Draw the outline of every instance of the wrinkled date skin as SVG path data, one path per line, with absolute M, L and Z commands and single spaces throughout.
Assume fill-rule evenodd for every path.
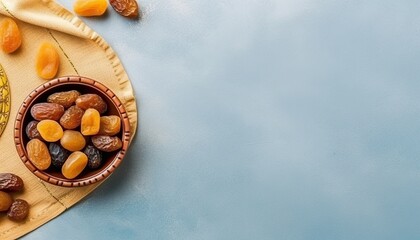
M 25 129 L 26 134 L 30 140 L 36 138 L 42 140 L 42 138 L 37 128 L 38 121 L 32 120 L 34 121 L 29 122 L 27 126 L 26 127 L 26 131 Z
M 72 106 L 66 110 L 63 115 L 60 119 L 60 123 L 63 128 L 68 129 L 74 129 L 80 126 L 83 114 L 84 114 L 84 110 L 76 106 Z
M 29 211 L 29 204 L 24 200 L 20 199 L 16 199 L 12 204 L 8 212 L 7 213 L 8 218 L 13 221 L 21 221 L 25 220 L 28 215 Z
M 92 169 L 96 169 L 101 166 L 102 162 L 102 154 L 98 149 L 91 145 L 87 145 L 84 151 L 84 152 L 88 158 L 88 168 Z
M 52 120 L 58 121 L 64 113 L 64 108 L 62 105 L 55 103 L 36 103 L 31 109 L 31 114 L 33 118 L 39 121 L 47 119 Z
M 93 108 L 97 110 L 98 112 L 102 114 L 103 113 L 107 110 L 107 105 L 106 103 L 99 95 L 95 94 L 83 94 L 78 97 L 76 101 L 76 106 L 84 110 L 86 110 L 89 108 Z
M 78 91 L 74 90 L 70 90 L 72 91 L 60 92 L 51 94 L 47 99 L 47 102 L 52 103 L 56 103 L 61 105 L 65 108 L 68 108 L 73 105 L 73 104 L 76 100 L 81 94 Z
M 50 143 L 49 146 L 49 150 L 51 157 L 51 161 L 52 165 L 58 169 L 62 169 L 61 168 L 66 160 L 70 154 L 71 153 L 58 144 L 54 143 Z
M 10 173 L 0 173 L 0 191 L 13 192 L 23 191 L 24 184 L 21 178 L 18 176 L 14 174 Z
M 136 0 L 110 0 L 110 3 L 116 12 L 123 16 L 133 18 L 137 18 L 139 15 L 139 9 Z
M 107 152 L 112 152 L 118 150 L 122 147 L 122 141 L 117 137 L 105 136 L 100 135 L 96 136 L 93 136 L 92 138 L 92 142 L 96 148 L 97 148 L 102 151 Z

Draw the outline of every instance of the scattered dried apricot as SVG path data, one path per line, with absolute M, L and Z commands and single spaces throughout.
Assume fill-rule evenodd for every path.
M 36 69 L 38 76 L 44 79 L 51 79 L 55 77 L 58 71 L 59 66 L 60 64 L 60 60 L 59 55 L 55 48 L 51 43 L 45 42 L 40 46 L 36 59 Z
M 2 48 L 4 52 L 9 53 L 11 53 L 15 51 L 21 46 L 22 40 L 20 31 L 16 23 L 13 19 L 9 18 L 4 18 L 0 23 L 0 43 Z
M 7 192 L 0 191 L 0 212 L 3 212 L 9 210 L 10 206 L 12 205 L 13 200 L 10 194 L 6 193 Z
M 94 16 L 99 16 L 104 14 L 107 8 L 108 4 L 106 0 L 76 0 L 73 6 L 74 12 L 80 16 L 87 16 L 85 17 Z

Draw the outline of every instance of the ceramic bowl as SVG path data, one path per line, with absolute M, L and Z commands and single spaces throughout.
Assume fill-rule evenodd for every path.
M 29 94 L 23 102 L 18 112 L 15 120 L 14 139 L 17 151 L 24 164 L 31 172 L 44 181 L 56 185 L 66 187 L 76 187 L 89 185 L 103 180 L 110 176 L 121 163 L 129 145 L 130 135 L 130 127 L 127 113 L 123 105 L 116 95 L 108 88 L 97 81 L 85 77 L 73 76 L 61 77 L 50 81 L 38 87 Z M 94 93 L 102 97 L 108 106 L 108 111 L 101 115 L 118 115 L 121 119 L 121 131 L 115 136 L 119 136 L 123 144 L 120 150 L 110 153 L 103 153 L 103 163 L 98 169 L 90 170 L 87 168 L 79 175 L 73 179 L 66 179 L 62 174 L 60 170 L 51 165 L 47 170 L 40 170 L 35 167 L 29 159 L 26 149 L 26 143 L 30 140 L 25 132 L 26 127 L 29 122 L 34 120 L 30 113 L 30 109 L 35 103 L 46 102 L 48 96 L 53 93 L 70 90 L 78 90 L 81 94 Z

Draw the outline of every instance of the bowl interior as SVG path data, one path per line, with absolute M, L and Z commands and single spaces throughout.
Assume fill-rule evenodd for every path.
M 121 130 L 117 135 L 123 142 L 123 146 L 122 150 L 117 151 L 110 153 L 103 152 L 103 163 L 98 169 L 92 170 L 86 168 L 81 174 L 74 179 L 66 179 L 62 174 L 60 169 L 58 169 L 51 165 L 48 169 L 43 171 L 36 169 L 30 161 L 25 161 L 26 166 L 39 177 L 54 184 L 66 186 L 85 185 L 98 181 L 108 176 L 115 168 L 115 161 L 121 161 L 127 147 L 127 138 L 124 133 L 128 131 L 127 126 L 124 122 L 124 116 L 126 119 L 126 113 L 120 110 L 124 108 L 117 98 L 107 88 L 106 93 L 97 86 L 84 82 L 60 82 L 43 88 L 39 91 L 35 91 L 35 95 L 33 95 L 26 104 L 26 108 L 22 113 L 22 120 L 20 123 L 19 137 L 24 148 L 24 153 L 27 159 L 26 145 L 29 140 L 25 132 L 26 126 L 30 121 L 34 120 L 30 113 L 30 109 L 34 104 L 42 102 L 47 102 L 47 97 L 54 93 L 63 91 L 76 90 L 83 94 L 92 93 L 100 95 L 108 106 L 107 111 L 100 116 L 115 115 L 121 117 Z M 87 144 L 91 143 L 90 137 L 86 137 Z M 80 131 L 80 127 L 75 129 Z

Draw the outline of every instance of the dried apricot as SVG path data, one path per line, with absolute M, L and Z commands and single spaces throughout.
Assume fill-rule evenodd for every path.
M 74 3 L 73 8 L 75 13 L 81 16 L 87 16 L 85 17 L 92 16 L 99 16 L 104 14 L 107 8 L 108 4 L 106 0 L 76 0 Z
M 110 0 L 110 3 L 116 12 L 123 16 L 128 17 L 134 18 L 138 17 L 139 13 L 139 10 L 138 5 L 136 0 Z
M 72 179 L 76 177 L 83 171 L 86 166 L 88 162 L 88 158 L 84 153 L 79 151 L 76 151 L 71 154 L 70 155 L 62 167 L 62 174 L 68 179 Z
M 82 117 L 85 111 L 76 106 L 72 106 L 66 110 L 63 115 L 60 119 L 60 123 L 63 128 L 68 129 L 74 129 L 80 126 Z
M 120 132 L 121 124 L 121 118 L 115 115 L 111 115 L 109 116 L 102 116 L 100 119 L 100 129 L 98 134 L 102 135 L 106 135 L 111 136 L 115 135 Z
M 46 42 L 45 42 L 40 46 L 36 59 L 36 69 L 38 76 L 44 79 L 51 79 L 55 77 L 58 71 L 59 66 L 60 64 L 60 60 L 58 52 L 57 52 L 55 47 L 50 43 Z
M 100 124 L 100 116 L 99 112 L 95 109 L 91 108 L 88 108 L 83 115 L 81 123 L 81 133 L 86 136 L 94 135 L 98 133 L 99 132 Z
M 50 142 L 55 142 L 61 139 L 63 135 L 63 130 L 59 123 L 53 120 L 43 120 L 38 123 L 37 128 L 41 136 L 45 141 Z
M 39 121 L 42 120 L 49 119 L 57 121 L 60 119 L 64 112 L 64 108 L 62 105 L 55 103 L 37 103 L 32 106 L 31 110 L 31 114 L 33 118 Z
M 61 146 L 70 151 L 77 151 L 81 150 L 85 147 L 86 143 L 86 141 L 82 134 L 80 132 L 72 130 L 66 130 L 63 135 L 60 141 Z
M 93 143 L 95 147 L 102 151 L 107 152 L 112 152 L 118 150 L 122 147 L 122 141 L 117 137 L 116 136 L 114 137 L 99 135 L 92 137 L 92 143 Z
M 46 170 L 51 164 L 51 157 L 49 153 L 48 149 L 45 143 L 38 139 L 32 139 L 27 143 L 26 148 L 29 160 L 33 163 L 34 166 L 40 170 Z
M 0 23 L 0 43 L 2 48 L 4 52 L 9 53 L 11 53 L 15 51 L 21 46 L 22 40 L 20 31 L 16 23 L 13 19 L 9 18 L 4 18 Z
M 25 200 L 21 199 L 16 199 L 12 204 L 7 214 L 7 215 L 10 220 L 17 221 L 23 221 L 28 216 L 29 212 L 29 205 Z
M 0 192 L 0 212 L 1 212 L 9 210 L 10 206 L 11 206 L 13 201 L 12 197 L 8 193 L 1 191 Z
M 80 108 L 84 110 L 85 110 L 89 108 L 94 108 L 102 114 L 103 113 L 107 110 L 107 105 L 105 102 L 99 95 L 95 94 L 84 94 L 80 96 L 79 96 L 76 101 L 76 105 Z
M 66 108 L 69 108 L 76 100 L 80 95 L 80 93 L 79 92 L 75 90 L 70 90 L 72 91 L 67 91 L 54 93 L 49 96 L 48 95 L 47 102 L 60 104 L 61 105 Z

